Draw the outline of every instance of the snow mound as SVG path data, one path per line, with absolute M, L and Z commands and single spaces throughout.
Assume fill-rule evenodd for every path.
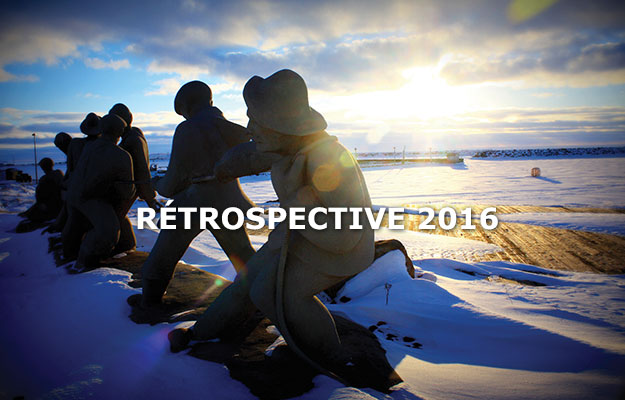
M 344 297 L 351 299 L 364 296 L 377 287 L 382 286 L 403 280 L 410 280 L 412 279 L 406 270 L 405 257 L 403 253 L 398 250 L 394 250 L 385 254 L 381 257 L 377 259 L 365 270 L 349 280 L 339 291 L 336 296 L 339 300 Z

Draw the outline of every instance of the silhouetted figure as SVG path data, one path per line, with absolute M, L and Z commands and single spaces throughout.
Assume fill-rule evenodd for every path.
M 68 150 L 71 140 L 72 142 L 72 136 L 65 132 L 60 132 L 55 136 L 54 143 L 57 148 L 58 148 L 66 155 L 68 154 Z
M 80 126 L 80 131 L 87 136 L 83 138 L 73 138 L 64 132 L 59 133 L 55 138 L 55 144 L 67 155 L 66 170 L 62 185 L 62 196 L 64 204 L 61 211 L 55 220 L 48 229 L 51 232 L 58 232 L 63 231 L 68 219 L 70 218 L 70 213 L 66 204 L 65 199 L 67 190 L 72 173 L 76 166 L 84 148 L 94 141 L 100 135 L 99 127 L 100 117 L 94 113 L 89 113 L 82 122 Z M 66 247 L 65 242 L 62 246 Z M 68 242 L 67 246 L 71 246 Z M 76 242 L 74 246 L 78 245 Z M 62 149 L 66 146 L 65 150 Z M 66 139 L 69 136 L 69 140 Z
M 53 169 L 54 161 L 47 157 L 40 160 L 38 164 L 45 173 L 40 179 L 36 188 L 35 197 L 36 201 L 29 209 L 19 214 L 20 216 L 24 217 L 33 222 L 43 222 L 55 218 L 59 213 L 62 207 L 61 192 L 61 185 L 64 175 L 62 171 Z
M 151 183 L 151 174 L 149 168 L 149 154 L 147 142 L 143 133 L 139 128 L 131 126 L 133 118 L 132 114 L 125 104 L 118 103 L 112 107 L 108 114 L 116 114 L 123 119 L 127 125 L 122 135 L 122 139 L 119 146 L 128 152 L 132 156 L 133 163 L 136 193 L 134 197 L 128 200 L 127 204 L 122 204 L 120 209 L 117 211 L 120 219 L 121 233 L 119 242 L 115 249 L 116 253 L 132 250 L 136 249 L 136 238 L 130 221 L 126 215 L 138 196 L 142 199 L 152 208 L 156 210 L 160 207 L 155 199 L 156 193 Z
M 116 115 L 108 114 L 100 120 L 101 137 L 85 148 L 73 173 L 67 196 L 67 203 L 73 218 L 64 229 L 64 242 L 67 230 L 68 236 L 80 235 L 84 226 L 88 224 L 89 228 L 81 243 L 75 268 L 79 270 L 94 265 L 101 259 L 109 256 L 119 239 L 120 231 L 119 220 L 115 210 L 134 196 L 135 192 L 133 183 L 132 160 L 128 153 L 116 145 L 127 124 Z
M 272 231 L 267 242 L 246 264 L 245 273 L 236 278 L 207 309 L 191 330 L 175 330 L 170 336 L 173 349 L 181 349 L 190 340 L 205 340 L 236 335 L 242 325 L 258 307 L 283 333 L 289 345 L 296 344 L 313 358 L 335 366 L 339 372 L 350 368 L 350 356 L 342 349 L 332 315 L 314 295 L 367 268 L 374 259 L 374 231 L 364 217 L 360 219 L 363 229 L 348 229 L 352 215 L 345 215 L 341 223 L 342 228 L 336 228 L 334 215 L 316 214 L 316 224 L 327 224 L 326 229 L 314 230 L 304 222 L 306 229 L 289 231 L 287 222 L 283 222 Z M 271 178 L 282 208 L 303 207 L 309 210 L 318 207 L 371 207 L 370 199 L 361 170 L 349 151 L 325 132 L 326 122 L 320 114 L 309 107 L 307 89 L 304 80 L 292 70 L 282 70 L 265 79 L 255 76 L 248 81 L 243 92 L 250 120 L 248 126 L 258 151 L 276 153 L 282 157 L 271 166 Z M 283 289 L 282 298 L 277 297 L 277 288 Z M 282 266 L 285 270 L 283 275 L 278 272 Z M 286 336 L 287 327 L 292 336 Z
M 72 171 L 76 168 L 81 155 L 84 148 L 94 142 L 100 136 L 100 121 L 101 117 L 94 113 L 89 113 L 82 122 L 79 129 L 87 136 L 82 138 L 74 138 L 69 144 L 67 156 L 67 171 L 68 179 L 70 179 Z
M 220 110 L 212 105 L 212 93 L 207 85 L 199 81 L 192 81 L 182 86 L 175 97 L 174 106 L 176 112 L 187 120 L 178 125 L 173 140 L 171 154 L 166 174 L 163 178 L 155 181 L 155 187 L 160 194 L 174 199 L 170 207 L 214 207 L 220 212 L 229 207 L 237 207 L 244 211 L 252 207 L 252 203 L 242 191 L 237 179 L 224 183 L 215 181 L 200 183 L 193 183 L 192 178 L 213 175 L 215 164 L 227 150 L 236 145 L 249 141 L 245 128 L 227 121 Z M 178 215 L 175 230 L 161 230 L 147 260 L 142 269 L 143 294 L 141 306 L 146 307 L 160 304 L 164 293 L 172 277 L 176 265 L 196 236 L 201 233 L 199 218 L 193 218 L 191 229 L 184 229 L 182 216 Z M 238 272 L 254 253 L 245 229 L 231 230 L 223 228 L 211 232 L 233 264 Z

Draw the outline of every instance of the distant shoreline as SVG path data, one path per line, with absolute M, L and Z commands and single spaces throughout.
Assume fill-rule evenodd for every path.
M 448 153 L 457 153 L 460 158 L 486 160 L 500 160 L 557 159 L 586 158 L 600 158 L 625 157 L 625 147 L 589 147 L 514 149 L 490 149 L 420 152 L 411 151 L 383 152 L 353 152 L 358 161 L 364 161 L 368 164 L 374 161 L 379 161 L 383 163 L 395 162 L 400 163 L 405 158 L 406 163 L 413 163 L 418 161 L 425 162 L 430 160 L 435 163 L 450 163 L 444 159 Z M 150 157 L 151 164 L 169 160 L 169 153 L 153 153 Z M 32 161 L 11 163 L 7 162 L 0 162 L 0 168 L 4 168 L 35 165 Z M 59 159 L 54 161 L 56 165 L 64 165 L 65 161 L 60 154 Z

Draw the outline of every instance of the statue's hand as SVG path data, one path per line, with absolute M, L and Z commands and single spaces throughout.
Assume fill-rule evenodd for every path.
M 163 206 L 160 202 L 155 199 L 151 199 L 151 200 L 146 201 L 149 207 L 156 211 L 158 213 L 162 207 Z
M 226 183 L 231 181 L 235 179 L 230 173 L 229 169 L 226 164 L 226 163 L 220 161 L 215 165 L 214 170 L 214 175 L 216 180 L 222 183 Z

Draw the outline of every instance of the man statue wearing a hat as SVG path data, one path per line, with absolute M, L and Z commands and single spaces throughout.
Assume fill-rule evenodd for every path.
M 80 130 L 86 136 L 82 138 L 74 138 L 70 141 L 67 152 L 67 163 L 66 174 L 63 181 L 63 189 L 68 190 L 73 174 L 77 167 L 80 158 L 84 150 L 90 147 L 100 135 L 100 123 L 101 117 L 90 111 L 80 125 Z M 80 222 L 84 220 L 78 214 L 73 216 L 73 211 L 66 201 L 64 208 L 50 228 L 51 231 L 61 231 L 64 257 L 70 259 L 74 258 L 77 255 L 82 238 L 88 227 L 88 226 Z
M 367 268 L 374 259 L 374 233 L 367 221 L 360 221 L 364 229 L 346 229 L 349 224 L 346 217 L 342 222 L 342 229 L 336 229 L 334 215 L 317 214 L 316 224 L 327 224 L 327 229 L 317 230 L 309 228 L 289 231 L 287 222 L 283 222 L 272 231 L 267 242 L 246 264 L 245 274 L 240 274 L 235 281 L 221 293 L 191 329 L 177 329 L 169 334 L 173 351 L 184 348 L 190 340 L 206 340 L 230 336 L 239 329 L 242 323 L 258 308 L 278 327 L 290 346 L 294 344 L 317 361 L 337 371 L 344 371 L 351 358 L 342 348 L 332 315 L 314 295 Z M 246 83 L 243 95 L 248 108 L 249 128 L 258 151 L 279 154 L 279 159 L 271 166 L 271 179 L 282 208 L 303 207 L 309 210 L 315 207 L 371 207 L 370 199 L 361 170 L 349 151 L 325 131 L 327 125 L 322 115 L 309 106 L 307 89 L 304 80 L 292 70 L 282 70 L 265 79 L 255 76 Z M 277 289 L 282 290 L 283 298 L 277 296 Z
M 125 121 L 127 125 L 122 135 L 122 139 L 118 146 L 130 153 L 132 158 L 136 192 L 135 196 L 128 200 L 127 204 L 122 204 L 117 211 L 120 222 L 121 232 L 119 241 L 114 251 L 116 253 L 132 250 L 136 249 L 136 238 L 130 221 L 127 214 L 137 198 L 143 199 L 149 207 L 158 211 L 160 207 L 155 199 L 156 193 L 151 183 L 151 175 L 149 169 L 149 155 L 148 144 L 142 131 L 138 127 L 132 126 L 133 116 L 128 107 L 121 103 L 117 103 L 109 110 L 109 114 L 113 114 L 117 115 Z
M 54 161 L 47 157 L 41 159 L 38 164 L 45 174 L 39 181 L 35 193 L 35 204 L 25 211 L 18 215 L 25 217 L 31 221 L 36 222 L 43 222 L 55 218 L 59 214 L 62 205 L 61 192 L 61 183 L 63 179 L 63 172 L 60 170 L 54 170 Z
M 237 207 L 244 212 L 254 205 L 243 192 L 237 179 L 224 183 L 216 181 L 194 182 L 194 178 L 213 176 L 215 163 L 231 148 L 239 144 L 249 141 L 245 128 L 226 120 L 220 110 L 213 106 L 211 89 L 205 83 L 198 81 L 191 81 L 182 86 L 175 97 L 174 106 L 176 113 L 184 117 L 185 121 L 178 125 L 174 134 L 171 153 L 166 175 L 162 178 L 154 181 L 157 191 L 163 196 L 175 199 L 170 207 L 213 207 L 220 213 L 228 207 Z M 160 305 L 166 289 L 173 275 L 176 265 L 196 236 L 201 233 L 199 218 L 192 218 L 191 229 L 184 229 L 184 219 L 179 213 L 174 223 L 177 229 L 161 230 L 148 258 L 142 268 L 142 290 L 141 304 L 142 308 L 149 309 Z M 238 272 L 254 253 L 245 229 L 229 230 L 222 227 L 218 230 L 210 230 L 232 263 Z
M 70 179 L 71 173 L 76 167 L 77 165 L 83 150 L 96 140 L 100 134 L 100 126 L 99 126 L 101 117 L 91 111 L 80 124 L 80 131 L 87 136 L 80 138 L 76 138 L 70 141 L 67 153 L 67 175 L 66 179 Z
M 67 219 L 67 212 L 65 202 L 65 197 L 66 189 L 65 185 L 61 182 L 61 192 L 62 206 L 60 211 L 54 222 L 49 226 L 47 230 L 51 232 L 57 232 L 61 230 L 65 223 Z M 70 144 L 72 140 L 72 136 L 65 132 L 59 132 L 55 137 L 54 142 L 55 146 L 60 150 L 67 156 Z M 69 167 L 66 162 L 66 172 L 63 181 L 66 179 Z
M 131 156 L 116 144 L 121 136 L 126 126 L 125 121 L 116 115 L 108 114 L 101 119 L 100 124 L 101 136 L 83 151 L 72 177 L 67 195 L 67 202 L 72 211 L 72 216 L 76 219 L 80 219 L 79 224 L 84 226 L 87 221 L 89 229 L 81 243 L 76 263 L 74 268 L 79 271 L 94 265 L 103 258 L 108 257 L 119 240 L 120 230 L 120 224 L 115 210 L 135 195 L 134 185 L 130 183 L 133 179 L 133 170 Z

